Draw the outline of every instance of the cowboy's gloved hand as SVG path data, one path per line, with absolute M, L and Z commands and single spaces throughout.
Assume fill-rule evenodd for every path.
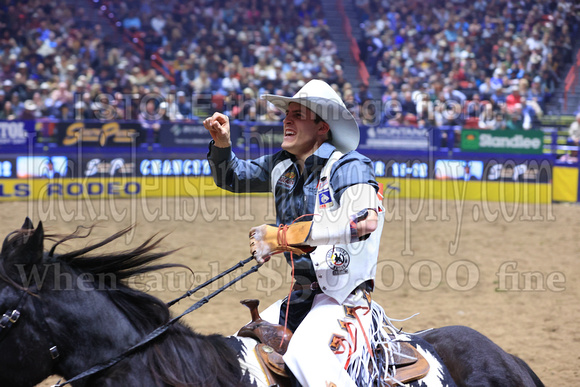
M 250 249 L 251 253 L 255 258 L 258 263 L 262 264 L 268 261 L 273 254 L 285 251 L 289 251 L 301 255 L 305 253 L 309 246 L 298 246 L 307 239 L 311 226 L 311 222 L 298 222 L 288 226 L 274 226 L 265 224 L 252 228 L 249 233 L 250 241 Z

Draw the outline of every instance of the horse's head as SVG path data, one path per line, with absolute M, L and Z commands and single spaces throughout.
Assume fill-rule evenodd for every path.
M 27 386 L 38 383 L 51 373 L 54 364 L 51 357 L 56 355 L 56 351 L 50 356 L 51 338 L 41 333 L 42 327 L 46 324 L 44 315 L 35 306 L 34 298 L 38 298 L 35 286 L 28 283 L 29 274 L 43 262 L 43 255 L 44 231 L 41 222 L 35 230 L 30 219 L 26 218 L 23 226 L 6 237 L 0 253 L 0 314 L 4 314 L 0 320 L 0 385 L 21 386 Z M 21 323 L 21 319 L 27 319 L 30 323 Z M 27 370 L 24 374 L 16 370 Z
M 124 282 L 130 277 L 153 270 L 174 265 L 149 265 L 154 261 L 165 256 L 169 252 L 154 252 L 161 239 L 151 238 L 137 248 L 116 253 L 96 254 L 96 250 L 128 233 L 132 228 L 125 229 L 94 244 L 61 254 L 54 253 L 56 247 L 69 240 L 87 237 L 90 231 L 81 236 L 80 228 L 73 234 L 56 239 L 55 235 L 45 235 L 42 223 L 35 228 L 28 217 L 21 228 L 9 234 L 4 241 L 0 254 L 0 386 L 29 386 L 37 384 L 53 373 L 69 377 L 85 367 L 108 359 L 130 343 L 134 343 L 144 333 L 166 321 L 170 315 L 166 306 L 161 300 L 128 287 Z M 49 252 L 44 251 L 44 238 L 55 242 Z M 104 343 L 101 347 L 95 346 L 96 342 Z

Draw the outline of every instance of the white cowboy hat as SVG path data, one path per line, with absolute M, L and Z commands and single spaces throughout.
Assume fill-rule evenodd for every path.
M 331 143 L 341 152 L 346 153 L 356 149 L 359 143 L 360 135 L 358 124 L 343 102 L 333 89 L 326 82 L 319 80 L 311 80 L 306 84 L 292 97 L 287 97 L 270 94 L 265 94 L 261 96 L 284 112 L 288 110 L 288 105 L 293 102 L 298 103 L 310 109 L 323 119 L 329 126 L 332 134 Z

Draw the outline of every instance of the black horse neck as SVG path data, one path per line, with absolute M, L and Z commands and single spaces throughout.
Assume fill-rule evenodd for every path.
M 50 325 L 61 354 L 54 371 L 66 378 L 70 378 L 100 363 L 105 362 L 122 353 L 168 319 L 168 312 L 161 301 L 146 294 L 119 284 L 116 288 L 104 287 L 97 282 L 86 282 L 86 276 L 70 270 L 67 276 L 59 275 L 69 283 L 55 282 L 55 287 L 62 290 L 43 291 L 42 298 Z M 238 385 L 241 375 L 236 353 L 226 345 L 223 337 L 217 335 L 207 336 L 199 335 L 177 322 L 163 335 L 141 351 L 108 370 L 87 378 L 85 386 L 127 385 L 152 386 L 179 386 L 182 381 L 190 383 L 201 383 L 205 386 L 220 385 Z

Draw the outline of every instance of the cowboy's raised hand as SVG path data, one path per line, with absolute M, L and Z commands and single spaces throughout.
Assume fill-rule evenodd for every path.
M 217 147 L 226 148 L 231 146 L 230 131 L 230 125 L 228 116 L 218 112 L 216 112 L 210 117 L 206 118 L 203 122 L 204 127 L 209 131 Z

